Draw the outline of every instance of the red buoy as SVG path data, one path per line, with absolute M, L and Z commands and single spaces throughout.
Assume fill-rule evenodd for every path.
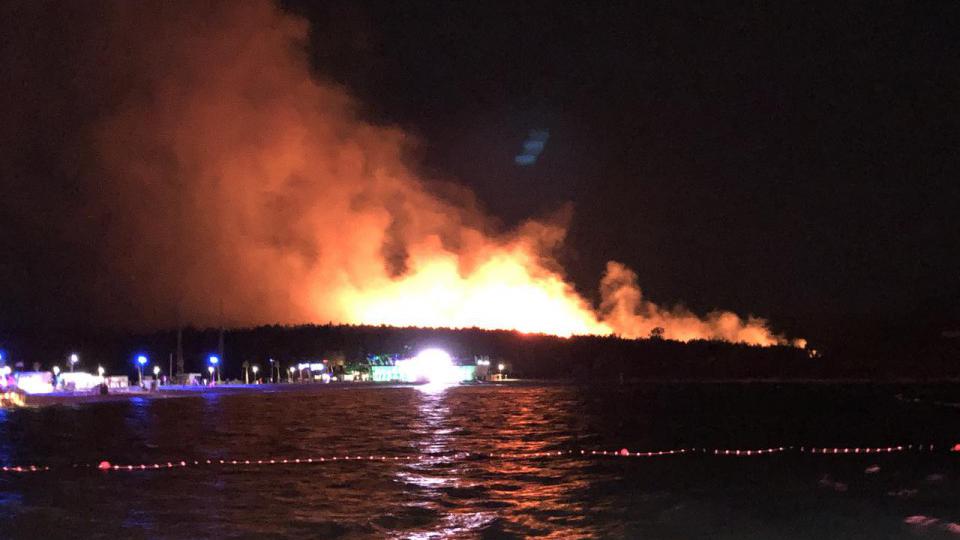
M 110 462 L 106 461 L 101 461 L 98 466 L 98 469 L 103 470 L 107 470 L 111 469 L 111 465 Z
M 624 448 L 623 448 L 617 453 L 622 456 L 627 456 L 630 454 L 628 449 Z
M 960 443 L 958 443 L 952 447 L 951 451 L 954 452 L 960 452 Z

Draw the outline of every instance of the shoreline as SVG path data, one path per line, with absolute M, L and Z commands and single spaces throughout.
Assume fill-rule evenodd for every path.
M 57 392 L 48 394 L 29 394 L 25 396 L 25 409 L 55 406 L 72 406 L 140 399 L 171 399 L 217 395 L 262 394 L 296 392 L 309 392 L 375 388 L 380 389 L 415 388 L 420 385 L 414 383 L 354 382 L 324 383 L 274 383 L 258 384 L 226 383 L 214 386 L 167 385 L 153 391 L 136 389 L 108 394 L 90 393 Z M 674 380 L 652 379 L 626 379 L 623 385 L 702 385 L 725 384 L 822 385 L 848 384 L 885 386 L 892 385 L 923 385 L 960 384 L 960 379 L 923 380 L 919 379 L 886 380 L 854 379 L 769 379 L 746 378 L 742 379 L 680 379 Z M 466 383 L 458 386 L 470 387 L 503 386 L 523 387 L 528 386 L 573 386 L 617 388 L 622 384 L 616 381 L 581 381 L 565 379 L 508 379 L 501 381 Z
M 45 394 L 28 394 L 25 398 L 26 405 L 21 408 L 36 408 L 62 405 L 69 406 L 96 403 L 102 403 L 138 399 L 173 399 L 195 397 L 201 397 L 205 395 L 232 395 L 258 393 L 270 393 L 302 391 L 318 391 L 362 387 L 392 388 L 414 386 L 416 385 L 397 383 L 393 384 L 358 382 L 319 384 L 302 383 L 232 384 L 227 383 L 214 386 L 197 386 L 171 385 L 163 386 L 154 391 L 134 389 L 103 394 L 95 392 L 57 392 Z

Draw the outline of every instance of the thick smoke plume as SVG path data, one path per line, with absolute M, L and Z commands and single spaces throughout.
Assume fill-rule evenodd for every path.
M 171 325 L 180 322 L 205 325 L 226 324 L 325 322 L 500 328 L 564 335 L 594 333 L 639 337 L 657 333 L 674 340 L 719 339 L 765 345 L 783 342 L 760 321 L 721 311 L 701 318 L 681 309 L 663 309 L 643 299 L 633 271 L 611 261 L 601 283 L 602 304 L 597 310 L 574 290 L 550 255 L 564 239 L 564 224 L 532 221 L 513 231 L 498 231 L 463 190 L 455 198 L 420 179 L 404 158 L 411 142 L 402 130 L 365 123 L 345 90 L 312 74 L 307 53 L 308 24 L 266 1 L 250 1 L 180 5 L 119 2 L 105 8 L 99 29 L 86 37 L 98 69 L 112 81 L 108 105 L 83 134 L 84 174 L 98 181 L 88 209 L 105 231 L 98 247 L 104 266 L 95 281 L 104 304 L 120 322 Z

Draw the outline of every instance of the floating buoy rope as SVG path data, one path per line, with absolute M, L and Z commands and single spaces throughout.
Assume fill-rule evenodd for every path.
M 938 448 L 931 444 L 910 444 L 904 445 L 873 447 L 842 447 L 784 446 L 765 448 L 715 448 L 695 447 L 653 451 L 631 451 L 626 448 L 611 451 L 603 450 L 566 450 L 500 453 L 460 451 L 453 454 L 455 458 L 528 460 L 564 457 L 600 457 L 645 458 L 684 455 L 697 455 L 751 457 L 787 453 L 826 455 L 890 454 L 904 452 L 933 452 Z M 86 468 L 104 471 L 142 471 L 192 467 L 231 466 L 301 465 L 343 461 L 394 462 L 422 461 L 439 458 L 437 454 L 423 454 L 399 456 L 346 454 L 340 455 L 300 458 L 222 459 L 182 460 L 134 464 L 116 464 L 103 460 L 96 464 L 84 463 L 72 464 L 63 468 Z M 10 473 L 24 473 L 52 471 L 54 466 L 34 465 L 9 465 L 0 467 L 0 471 Z M 948 448 L 950 453 L 960 454 L 960 442 Z

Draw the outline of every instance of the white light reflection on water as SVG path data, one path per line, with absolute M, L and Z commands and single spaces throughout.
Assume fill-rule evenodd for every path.
M 458 385 L 442 381 L 437 381 L 435 382 L 431 382 L 419 385 L 415 387 L 420 394 L 433 395 L 441 395 L 445 393 L 447 389 Z M 423 412 L 423 407 L 421 404 L 420 410 Z
M 454 444 L 457 427 L 449 424 L 450 411 L 446 401 L 452 388 L 458 386 L 440 382 L 431 383 L 417 386 L 418 408 L 418 420 L 413 434 L 417 436 L 417 451 L 423 458 L 410 464 L 396 473 L 398 481 L 413 486 L 420 494 L 419 501 L 409 505 L 429 509 L 442 514 L 437 521 L 419 530 L 396 532 L 390 536 L 396 538 L 427 539 L 471 536 L 495 519 L 497 514 L 490 512 L 458 512 L 449 504 L 445 504 L 443 500 L 446 496 L 445 490 L 476 487 L 476 483 L 467 481 L 461 473 L 464 464 Z

